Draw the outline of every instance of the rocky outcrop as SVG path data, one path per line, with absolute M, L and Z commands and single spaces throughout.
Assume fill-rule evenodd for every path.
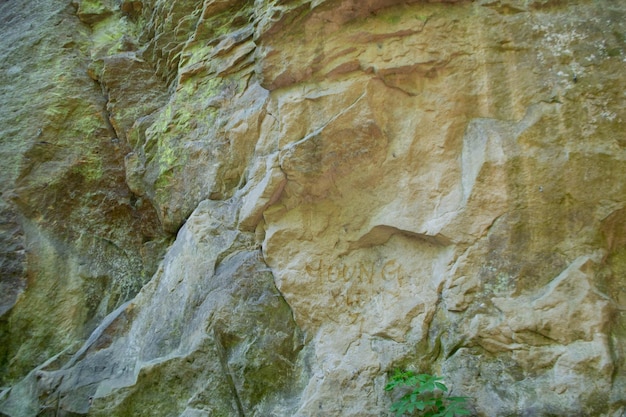
M 38 4 L 3 3 L 0 7 L 3 30 L 0 92 L 2 104 L 1 125 L 3 167 L 2 184 L 3 239 L 2 304 L 0 367 L 4 383 L 18 379 L 49 358 L 66 349 L 75 350 L 103 318 L 120 304 L 133 297 L 154 272 L 168 240 L 150 203 L 139 198 L 131 192 L 125 182 L 124 157 L 129 151 L 128 145 L 117 135 L 109 120 L 106 96 L 99 85 L 87 76 L 92 38 L 91 30 L 77 19 L 74 7 L 63 1 Z
M 490 1 L 305 0 L 256 2 L 243 0 L 168 1 L 58 0 L 42 5 L 0 4 L 5 31 L 0 90 L 3 102 L 1 150 L 8 168 L 2 172 L 2 292 L 0 308 L 2 385 L 0 412 L 12 417 L 46 415 L 145 416 L 386 416 L 393 398 L 384 389 L 390 371 L 398 367 L 443 375 L 455 395 L 468 396 L 474 416 L 619 416 L 626 413 L 625 329 L 626 191 L 625 7 L 614 2 Z

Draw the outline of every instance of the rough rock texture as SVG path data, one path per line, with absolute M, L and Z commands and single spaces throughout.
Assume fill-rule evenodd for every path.
M 625 416 L 626 406 L 626 5 L 610 1 L 502 0 L 450 1 L 352 0 L 86 0 L 14 1 L 0 3 L 0 153 L 4 161 L 0 176 L 0 415 L 13 416 L 383 416 L 394 398 L 383 389 L 393 368 L 402 367 L 442 375 L 455 395 L 468 395 L 474 416 Z
M 123 161 L 129 146 L 119 138 L 108 118 L 106 94 L 87 74 L 93 35 L 88 27 L 80 23 L 72 6 L 66 1 L 46 2 L 3 2 L 0 6 L 0 20 L 2 24 L 2 46 L 0 54 L 0 112 L 2 169 L 0 173 L 2 225 L 2 289 L 0 329 L 0 365 L 2 382 L 7 383 L 23 376 L 31 369 L 64 349 L 75 350 L 106 315 L 135 294 L 154 272 L 168 238 L 163 232 L 153 207 L 133 194 L 126 185 Z

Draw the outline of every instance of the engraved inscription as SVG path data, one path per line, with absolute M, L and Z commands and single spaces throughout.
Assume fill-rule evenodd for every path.
M 355 281 L 366 284 L 372 284 L 377 281 L 381 280 L 386 281 L 399 281 L 404 278 L 404 272 L 401 266 L 396 260 L 392 259 L 385 262 L 368 262 L 364 261 L 353 264 L 348 264 L 343 262 L 331 263 L 328 264 L 321 260 L 315 263 L 305 265 L 305 271 L 307 275 L 321 278 L 326 281 L 333 283 L 339 281 L 344 282 L 348 281 L 352 282 Z
M 335 304 L 342 310 L 343 306 L 352 309 L 364 307 L 382 292 L 395 291 L 406 284 L 407 276 L 402 267 L 396 259 L 374 262 L 363 261 L 352 263 L 340 261 L 333 263 L 327 263 L 321 260 L 314 263 L 305 264 L 305 273 L 316 281 L 322 281 L 324 289 Z

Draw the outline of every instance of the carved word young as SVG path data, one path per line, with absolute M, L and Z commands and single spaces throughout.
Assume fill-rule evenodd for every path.
M 307 275 L 314 277 L 318 277 L 327 282 L 333 283 L 336 282 L 356 282 L 368 285 L 381 281 L 399 281 L 405 276 L 401 266 L 397 261 L 392 259 L 385 262 L 373 262 L 363 261 L 352 264 L 341 262 L 327 264 L 321 260 L 316 263 L 305 265 L 305 271 Z

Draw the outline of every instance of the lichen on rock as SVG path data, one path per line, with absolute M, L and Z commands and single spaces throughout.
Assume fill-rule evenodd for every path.
M 442 375 L 454 394 L 468 397 L 475 416 L 617 416 L 625 413 L 626 193 L 625 7 L 615 2 L 557 1 L 238 0 L 170 1 L 53 0 L 44 4 L 20 1 L 0 3 L 0 22 L 6 30 L 0 47 L 0 153 L 6 163 L 0 173 L 0 289 L 0 414 L 13 417 L 49 415 L 137 416 L 386 416 L 392 400 L 384 390 L 388 373 L 397 366 Z

